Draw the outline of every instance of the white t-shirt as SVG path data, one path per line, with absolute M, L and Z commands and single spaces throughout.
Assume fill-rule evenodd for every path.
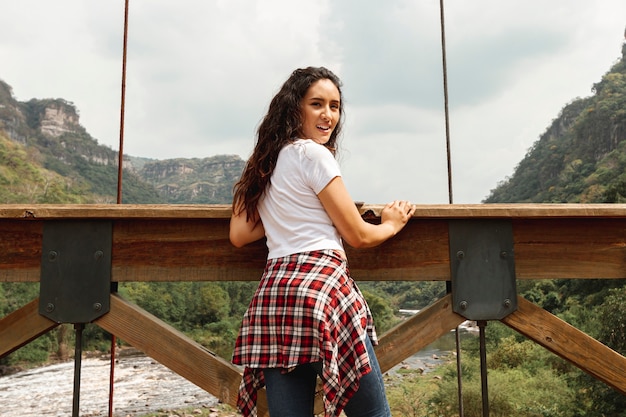
M 307 251 L 326 249 L 335 249 L 344 250 L 341 238 L 317 196 L 333 178 L 341 175 L 338 163 L 327 148 L 309 139 L 300 139 L 286 145 L 279 153 L 276 166 L 265 194 L 259 203 L 258 208 L 265 230 L 269 252 L 268 259 L 276 258 Z

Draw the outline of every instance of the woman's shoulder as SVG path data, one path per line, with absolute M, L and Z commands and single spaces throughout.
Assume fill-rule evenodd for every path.
M 293 141 L 291 145 L 295 149 L 310 157 L 317 158 L 326 158 L 330 157 L 334 159 L 329 149 L 322 145 L 310 139 L 300 139 L 300 138 Z

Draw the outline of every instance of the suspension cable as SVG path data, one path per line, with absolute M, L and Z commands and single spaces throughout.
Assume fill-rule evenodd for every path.
M 128 26 L 128 10 L 129 0 L 125 0 L 124 23 L 123 45 L 122 74 L 121 90 L 120 123 L 119 143 L 118 162 L 117 202 L 117 204 L 122 204 L 122 186 L 123 164 L 124 127 L 125 105 L 126 81 L 127 44 Z
M 443 75 L 444 109 L 446 143 L 448 189 L 448 200 L 449 204 L 453 204 L 452 168 L 450 135 L 449 116 L 448 84 L 447 77 L 447 64 L 446 51 L 445 30 L 444 7 L 444 0 L 440 0 L 440 17 L 441 35 L 442 55 Z
M 440 17 L 441 39 L 443 75 L 444 109 L 446 144 L 447 173 L 448 185 L 448 203 L 453 205 L 452 165 L 451 156 L 450 128 L 449 123 L 449 107 L 448 92 L 447 69 L 446 47 L 445 34 L 444 0 L 440 0 Z M 456 361 L 457 375 L 459 417 L 464 417 L 462 381 L 461 353 L 460 346 L 460 334 L 458 325 L 455 330 Z M 447 293 L 451 293 L 451 282 L 446 280 L 446 289 Z
M 120 119 L 119 145 L 118 158 L 118 166 L 117 197 L 116 201 L 118 205 L 122 203 L 122 186 L 123 170 L 124 128 L 125 106 L 126 82 L 127 45 L 128 31 L 128 18 L 129 0 L 125 0 L 124 19 L 123 46 L 122 69 L 121 94 Z M 109 382 L 109 407 L 108 416 L 113 417 L 114 378 L 115 365 L 116 347 L 117 339 L 112 333 L 111 338 L 110 373 Z M 111 292 L 117 292 L 117 283 L 111 282 Z

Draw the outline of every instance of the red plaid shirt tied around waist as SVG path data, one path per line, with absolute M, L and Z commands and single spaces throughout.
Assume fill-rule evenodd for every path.
M 349 274 L 345 253 L 335 250 L 321 250 L 290 255 L 281 258 L 269 259 L 257 290 L 244 317 L 233 355 L 233 363 L 245 366 L 244 373 L 239 393 L 238 406 L 244 416 L 256 416 L 257 390 L 264 386 L 262 368 L 283 368 L 286 372 L 298 365 L 321 361 L 323 365 L 321 378 L 324 395 L 325 417 L 337 417 L 358 388 L 360 378 L 371 371 L 368 355 L 364 341 L 369 336 L 375 345 L 377 341 L 372 316 L 364 298 Z

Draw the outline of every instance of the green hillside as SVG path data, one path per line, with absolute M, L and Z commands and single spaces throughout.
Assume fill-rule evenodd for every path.
M 3 204 L 20 203 L 87 203 L 93 201 L 94 196 L 85 191 L 85 187 L 53 171 L 42 167 L 39 160 L 40 155 L 35 148 L 27 148 L 10 140 L 0 132 L 0 200 Z
M 517 202 L 578 203 L 625 203 L 626 188 L 626 43 L 622 48 L 622 58 L 593 87 L 593 95 L 586 98 L 577 98 L 563 108 L 559 115 L 535 143 L 515 169 L 514 174 L 497 185 L 483 202 L 490 203 Z

